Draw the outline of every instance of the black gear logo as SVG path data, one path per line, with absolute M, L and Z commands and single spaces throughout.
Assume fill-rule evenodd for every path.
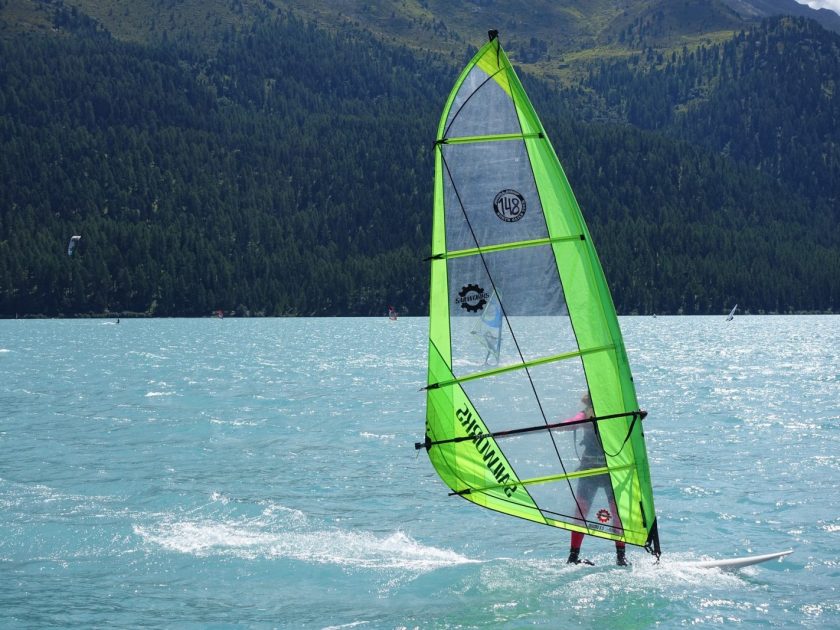
M 468 284 L 462 288 L 459 294 L 461 307 L 470 312 L 479 312 L 487 303 L 483 289 L 475 284 Z

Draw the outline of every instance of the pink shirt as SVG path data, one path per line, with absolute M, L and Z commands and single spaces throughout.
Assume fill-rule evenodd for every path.
M 579 421 L 587 419 L 587 417 L 584 411 L 579 411 L 576 415 L 572 417 L 562 421 L 562 423 L 567 423 Z

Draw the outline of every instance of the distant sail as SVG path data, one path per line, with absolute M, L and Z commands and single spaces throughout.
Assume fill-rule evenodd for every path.
M 734 317 L 734 315 L 738 307 L 737 303 L 732 309 L 726 319 L 726 321 L 731 321 Z
M 397 320 L 398 316 L 397 311 L 392 306 L 388 306 L 388 315 L 389 319 L 393 321 Z
M 81 238 L 81 235 L 72 235 L 68 244 L 67 252 L 68 256 L 72 256 L 77 244 Z
M 499 300 L 494 292 L 484 308 L 480 317 L 471 331 L 487 351 L 484 363 L 491 364 L 491 356 L 493 359 L 492 364 L 497 365 L 499 361 L 501 347 L 503 314 Z
M 657 524 L 642 422 L 646 413 L 639 408 L 630 368 L 609 289 L 589 233 L 565 175 L 542 125 L 494 32 L 462 72 L 445 105 L 436 140 L 425 439 L 415 445 L 426 450 L 434 468 L 454 494 L 483 507 L 539 523 L 642 546 L 659 555 Z M 475 343 L 475 329 L 499 326 L 489 343 Z M 505 344 L 495 366 L 481 362 L 501 339 Z

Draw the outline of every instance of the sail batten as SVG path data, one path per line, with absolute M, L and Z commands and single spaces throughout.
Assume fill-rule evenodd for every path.
M 435 389 L 463 383 L 473 380 L 490 377 L 512 371 L 525 369 L 536 366 L 563 360 L 571 359 L 598 352 L 613 350 L 614 346 L 604 346 L 598 348 L 582 349 L 542 358 L 475 373 L 461 377 L 428 385 L 425 389 Z
M 585 236 L 581 234 L 566 236 L 560 236 L 494 245 L 486 245 L 479 248 L 473 248 L 461 250 L 456 250 L 435 255 L 431 258 L 438 259 L 448 259 L 485 254 L 500 251 L 525 248 L 564 242 L 585 240 Z
M 468 144 L 486 142 L 493 142 L 515 140 L 520 140 L 543 137 L 541 132 L 527 134 L 519 133 L 512 133 L 491 135 L 473 136 L 445 137 L 436 141 L 436 144 Z
M 567 473 L 535 478 L 519 480 L 517 483 L 522 486 L 532 486 L 566 480 L 578 479 L 588 477 L 607 474 L 613 472 L 629 469 L 629 465 L 622 467 L 615 467 L 611 469 L 606 467 L 599 468 L 583 471 L 575 471 Z M 495 484 L 482 487 L 468 489 L 470 493 L 475 492 L 484 492 L 508 486 L 512 486 L 517 484 Z M 453 494 L 463 494 L 468 491 L 466 490 Z
M 649 545 L 656 529 L 651 482 L 638 402 L 612 299 L 588 229 L 548 137 L 497 38 L 477 52 L 457 80 L 442 113 L 434 148 L 435 176 L 432 242 L 426 421 L 425 447 L 434 468 L 454 493 L 481 506 L 531 521 L 642 546 Z

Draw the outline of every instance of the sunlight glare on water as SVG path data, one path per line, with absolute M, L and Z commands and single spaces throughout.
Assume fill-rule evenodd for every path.
M 424 627 L 461 628 L 538 626 L 647 628 L 730 625 L 840 627 L 840 516 L 836 508 L 840 469 L 840 316 L 738 317 L 727 323 L 722 317 L 620 318 L 640 402 L 650 413 L 644 423 L 664 553 L 658 567 L 642 549 L 630 549 L 631 569 L 615 568 L 610 543 L 587 538 L 583 551 L 597 566 L 567 566 L 568 533 L 497 514 L 449 496 L 424 454 L 413 449 L 423 433 L 427 319 L 237 319 L 0 321 L 0 610 L 6 627 L 234 625 L 284 627 Z M 732 573 L 686 566 L 692 560 L 758 554 L 792 548 L 796 552 L 785 559 Z

